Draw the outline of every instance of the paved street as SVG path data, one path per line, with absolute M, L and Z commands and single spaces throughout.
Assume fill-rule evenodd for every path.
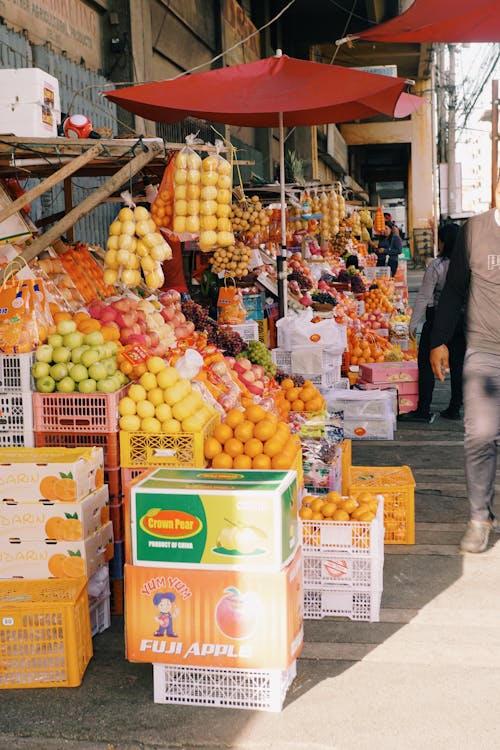
M 112 629 L 94 638 L 95 654 L 79 689 L 1 691 L 0 696 L 0 750 L 149 750 L 239 748 L 246 750 L 429 750 L 478 750 L 498 748 L 500 671 L 500 537 L 492 538 L 488 552 L 478 556 L 460 556 L 457 546 L 468 516 L 464 485 L 462 424 L 438 418 L 432 425 L 400 426 L 395 442 L 355 442 L 352 462 L 359 465 L 410 465 L 416 478 L 416 546 L 385 546 L 384 588 L 380 623 L 327 620 L 305 622 L 305 644 L 298 666 L 298 674 L 280 714 L 153 704 L 151 666 L 126 663 L 123 655 L 122 618 L 113 618 Z M 436 390 L 434 410 L 447 407 L 448 383 Z M 421 275 L 414 274 L 412 284 L 417 286 Z

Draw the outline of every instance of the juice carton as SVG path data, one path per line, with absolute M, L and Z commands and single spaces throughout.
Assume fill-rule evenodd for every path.
M 30 503 L 45 500 L 67 502 L 77 502 L 104 484 L 103 452 L 101 448 L 91 448 L 0 448 L 0 501 L 12 500 L 21 503 Z
M 131 487 L 131 552 L 133 565 L 164 567 L 191 567 L 198 566 L 208 569 L 223 569 L 279 571 L 292 557 L 299 543 L 296 472 L 290 471 L 253 471 L 186 469 L 159 469 Z
M 62 578 L 86 576 L 90 578 L 97 570 L 108 562 L 113 557 L 113 534 L 112 523 L 108 522 L 92 535 L 83 540 L 76 541 L 50 540 L 0 541 L 0 578 L 22 578 L 39 579 L 55 577 Z
M 13 501 L 3 501 L 0 505 L 0 541 L 17 540 L 38 540 L 51 539 L 61 541 L 80 541 L 93 534 L 109 520 L 109 510 L 108 506 L 109 494 L 107 485 L 104 485 L 79 502 L 67 503 L 45 500 L 40 502 L 20 503 Z
M 271 573 L 177 568 L 149 568 L 125 565 L 125 618 L 126 656 L 130 661 L 194 666 L 266 669 L 286 669 L 300 654 L 303 638 L 302 554 L 300 548 L 291 563 L 280 572 Z

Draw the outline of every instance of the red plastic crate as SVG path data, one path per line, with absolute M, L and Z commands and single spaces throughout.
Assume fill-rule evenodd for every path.
M 109 502 L 113 504 L 121 503 L 123 499 L 122 490 L 120 469 L 118 468 L 109 469 L 105 468 L 104 477 L 105 484 L 108 484 L 109 496 Z
M 124 508 L 123 503 L 111 503 L 108 507 L 110 516 L 113 526 L 113 534 L 115 542 L 122 541 L 124 538 Z
M 35 447 L 90 447 L 95 446 L 103 448 L 104 456 L 104 464 L 107 469 L 119 468 L 120 463 L 119 436 L 119 432 L 101 433 L 53 432 L 40 431 L 35 431 Z
M 126 386 L 113 393 L 37 393 L 33 393 L 33 407 L 34 427 L 35 431 L 102 433 L 116 432 L 119 428 L 118 402 L 126 394 Z
M 124 611 L 124 579 L 110 579 L 111 603 L 111 615 L 123 615 Z

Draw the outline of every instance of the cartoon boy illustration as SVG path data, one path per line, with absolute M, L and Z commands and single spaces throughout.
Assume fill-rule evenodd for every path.
M 173 608 L 173 604 L 176 598 L 175 594 L 170 592 L 158 592 L 153 598 L 153 603 L 158 609 L 158 616 L 155 618 L 158 623 L 157 631 L 154 634 L 154 636 L 165 636 L 176 638 L 177 634 L 173 632 L 173 618 L 178 615 L 178 607 Z

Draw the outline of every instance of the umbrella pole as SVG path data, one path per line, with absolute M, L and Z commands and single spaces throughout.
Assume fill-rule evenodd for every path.
M 281 222 L 281 248 L 280 252 L 277 256 L 277 281 L 278 295 L 279 317 L 282 318 L 287 314 L 287 270 L 286 225 L 285 183 L 284 135 L 283 118 L 283 113 L 279 112 L 279 130 L 280 190 Z

